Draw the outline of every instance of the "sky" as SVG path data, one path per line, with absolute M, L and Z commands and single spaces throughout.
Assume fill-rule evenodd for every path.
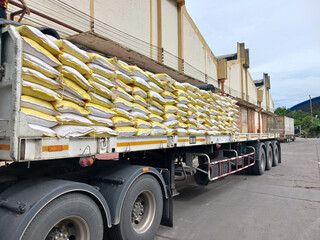
M 289 108 L 302 101 L 309 99 L 309 95 L 313 97 L 320 96 L 320 0 L 223 0 L 186 0 L 186 8 L 192 18 L 209 45 L 215 56 L 223 55 L 236 52 L 237 42 L 245 42 L 245 48 L 249 48 L 250 66 L 249 71 L 253 79 L 261 79 L 264 72 L 269 73 L 271 84 L 271 93 L 276 107 L 285 107 Z

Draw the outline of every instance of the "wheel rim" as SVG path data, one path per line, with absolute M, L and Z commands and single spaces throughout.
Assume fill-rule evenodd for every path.
M 279 155 L 278 150 L 278 149 L 276 146 L 275 150 L 274 159 L 275 164 L 277 164 L 279 159 L 278 153 Z
M 60 221 L 50 230 L 45 239 L 46 240 L 85 240 L 90 239 L 90 232 L 89 227 L 85 220 L 83 218 L 76 216 L 71 216 L 66 218 L 65 218 Z
M 265 156 L 264 150 L 263 152 L 262 150 L 260 162 L 262 170 L 266 169 L 265 168 L 266 161 Z
M 141 234 L 147 231 L 150 227 L 151 226 L 155 216 L 156 210 L 156 203 L 155 199 L 153 195 L 150 191 L 142 191 L 138 196 L 135 201 L 133 205 L 132 210 L 131 220 L 133 229 L 138 233 Z

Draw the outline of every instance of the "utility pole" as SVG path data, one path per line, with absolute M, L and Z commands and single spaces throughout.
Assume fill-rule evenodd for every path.
M 313 122 L 313 117 L 312 104 L 311 96 L 309 94 L 310 102 L 310 107 L 311 119 L 312 124 Z

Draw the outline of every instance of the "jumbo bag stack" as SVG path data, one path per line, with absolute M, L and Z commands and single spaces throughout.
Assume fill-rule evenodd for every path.
M 58 47 L 41 32 L 36 28 L 28 26 L 21 26 L 16 28 L 21 35 L 23 43 L 22 91 L 21 102 L 21 110 L 26 116 L 26 120 L 31 128 L 35 129 L 42 132 L 44 136 L 48 136 L 53 137 L 57 134 L 51 129 L 59 123 L 56 117 L 59 113 L 55 109 L 51 103 L 61 100 L 61 96 L 57 91 L 62 88 L 60 82 L 61 74 L 57 69 L 61 64 L 58 59 L 61 54 L 61 52 Z

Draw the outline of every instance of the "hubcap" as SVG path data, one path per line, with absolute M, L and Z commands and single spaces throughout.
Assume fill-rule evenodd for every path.
M 89 228 L 85 220 L 77 216 L 70 216 L 58 222 L 50 231 L 45 239 L 46 240 L 85 240 L 90 239 L 90 233 Z
M 135 201 L 133 205 L 132 210 L 131 220 L 133 229 L 138 233 L 141 234 L 145 232 L 149 229 L 153 222 L 155 215 L 156 208 L 156 204 L 155 199 L 153 195 L 150 191 L 142 191 L 138 196 Z

